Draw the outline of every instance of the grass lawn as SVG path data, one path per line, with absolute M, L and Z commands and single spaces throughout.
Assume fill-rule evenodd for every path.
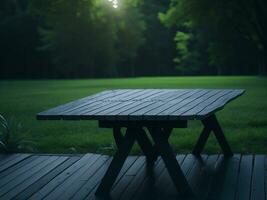
M 99 129 L 95 121 L 38 121 L 34 118 L 36 113 L 61 104 L 92 94 L 108 89 L 125 88 L 242 88 L 246 89 L 246 93 L 231 103 L 222 111 L 218 112 L 217 116 L 223 128 L 231 146 L 234 152 L 247 153 L 267 153 L 267 78 L 255 77 L 164 77 L 160 78 L 147 78 L 113 79 L 75 80 L 14 81 L 0 81 L 0 113 L 8 118 L 12 118 L 17 122 L 21 122 L 24 127 L 20 134 L 36 142 L 38 150 L 38 152 L 49 153 L 66 153 L 75 152 L 79 153 L 92 152 L 111 153 L 115 147 L 110 129 Z M 196 121 L 191 121 L 188 129 L 175 129 L 170 140 L 176 152 L 190 152 L 201 130 L 200 123 Z M 211 136 L 205 149 L 206 153 L 214 153 L 220 151 L 215 138 Z M 135 154 L 141 152 L 136 145 L 132 152 Z

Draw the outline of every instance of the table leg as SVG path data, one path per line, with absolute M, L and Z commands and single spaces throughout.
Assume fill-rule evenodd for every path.
M 123 143 L 124 137 L 121 132 L 121 128 L 120 127 L 116 127 L 114 128 L 113 129 L 113 135 L 115 142 L 117 146 L 117 148 L 120 148 L 121 146 L 122 141 Z
M 115 154 L 112 161 L 99 186 L 96 192 L 96 195 L 108 195 L 112 186 L 115 182 L 116 178 L 120 171 L 136 139 L 141 148 L 147 160 L 149 174 L 152 173 L 152 167 L 158 156 L 158 153 L 154 145 L 153 146 L 146 133 L 143 128 L 127 128 L 125 136 L 122 135 L 120 127 L 113 127 L 113 133 L 114 137 L 118 150 Z M 166 130 L 166 138 L 168 138 L 170 134 L 171 130 Z
M 140 128 L 140 129 L 136 131 L 136 138 L 138 143 L 147 159 L 148 164 L 152 164 L 152 166 L 157 159 L 159 154 L 157 150 L 153 144 L 150 141 L 144 129 Z M 162 128 L 163 135 L 168 139 L 172 131 L 172 128 L 164 128 L 163 130 Z
M 233 155 L 232 151 L 226 139 L 222 129 L 219 124 L 215 115 L 214 115 L 210 117 L 212 118 L 211 119 L 210 121 L 211 125 L 209 126 L 211 126 L 217 140 L 225 156 L 233 156 Z
M 204 126 L 204 127 L 193 150 L 192 153 L 193 154 L 197 156 L 201 155 L 200 154 L 203 150 L 209 136 L 211 131 L 211 128 L 206 126 Z
M 130 129 L 127 129 L 126 133 L 122 140 L 118 141 L 118 150 L 115 154 L 111 163 L 100 184 L 96 192 L 96 195 L 108 195 L 112 186 L 114 183 L 131 149 L 134 143 L 135 139 L 135 134 L 137 134 Z
M 135 138 L 137 141 L 146 158 L 148 164 L 153 166 L 153 164 L 156 160 L 158 156 L 156 149 L 152 144 L 149 139 L 144 129 L 142 128 L 131 128 L 131 131 L 134 132 L 135 136 Z M 117 147 L 120 148 L 120 144 L 122 143 L 124 138 L 121 132 L 121 128 L 119 127 L 114 127 L 113 130 L 114 137 Z
M 224 135 L 223 131 L 220 126 L 218 121 L 215 115 L 211 115 L 211 116 L 201 121 L 203 122 L 204 128 L 194 148 L 192 153 L 195 155 L 200 155 L 203 149 L 211 131 L 213 131 L 214 134 L 225 156 L 232 156 L 233 154 L 231 149 Z
M 173 129 L 174 128 L 162 128 L 163 133 L 164 131 L 164 136 L 168 139 L 170 136 Z
M 152 167 L 158 156 L 156 149 L 152 144 L 149 139 L 145 131 L 141 128 L 138 130 L 136 130 L 136 139 L 145 156 L 146 156 L 147 163 L 149 167 Z
M 191 196 L 194 194 L 193 193 L 181 169 L 171 148 L 168 142 L 168 138 L 164 135 L 164 132 L 160 129 L 153 128 L 149 128 L 150 133 L 161 156 L 164 162 L 172 180 L 176 188 L 180 195 L 185 196 Z

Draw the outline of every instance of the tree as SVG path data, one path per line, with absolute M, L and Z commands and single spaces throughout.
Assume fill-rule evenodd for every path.
M 173 37 L 175 36 L 175 29 L 166 29 L 163 25 L 158 18 L 158 12 L 165 12 L 168 8 L 168 1 L 164 0 L 146 0 L 141 2 L 140 9 L 144 17 L 146 28 L 144 32 L 144 36 L 145 40 L 144 43 L 139 50 L 138 55 L 135 61 L 135 64 L 139 75 L 146 76 L 154 76 L 175 75 L 173 59 L 175 55 L 175 45 L 173 41 Z
M 31 3 L 32 13 L 42 19 L 43 23 L 40 27 L 40 32 L 42 39 L 42 45 L 39 49 L 50 53 L 54 64 L 57 68 L 57 74 L 64 77 L 80 77 L 119 76 L 118 66 L 120 62 L 126 62 L 131 63 L 134 58 L 139 47 L 142 43 L 142 32 L 144 25 L 134 2 L 129 0 L 117 10 L 111 8 L 108 1 L 93 0 L 48 0 L 44 2 L 32 0 Z M 133 26 L 134 19 L 135 29 L 130 29 L 129 26 Z
M 117 14 L 115 23 L 116 25 L 116 37 L 115 48 L 114 50 L 118 56 L 118 64 L 121 77 L 122 76 L 136 76 L 136 69 L 135 60 L 137 57 L 139 48 L 144 45 L 145 40 L 144 36 L 144 32 L 146 28 L 146 25 L 143 18 L 144 18 L 143 14 L 140 11 L 138 7 L 140 3 L 138 1 L 128 0 L 124 0 L 120 8 L 119 12 L 115 13 Z
M 1 69 L 0 78 L 23 78 L 38 77 L 42 77 L 41 71 L 43 70 L 45 65 L 49 63 L 45 60 L 45 56 L 41 55 L 36 49 L 39 41 L 37 29 L 37 22 L 27 11 L 27 2 L 24 0 L 2 0 L 0 3 L 0 53 L 1 57 L 0 62 Z
M 217 68 L 217 74 L 246 73 L 249 62 L 250 67 L 249 71 L 254 72 L 253 66 L 257 61 L 257 55 L 262 55 L 260 60 L 264 60 L 266 56 L 266 38 L 262 36 L 266 34 L 266 27 L 267 21 L 266 12 L 267 10 L 266 1 L 262 0 L 232 1 L 222 0 L 224 1 L 200 0 L 196 1 L 192 0 L 172 0 L 169 9 L 165 14 L 161 14 L 161 18 L 165 25 L 170 26 L 174 26 L 179 30 L 184 23 L 191 23 L 196 36 L 201 42 L 205 41 L 207 45 L 206 49 L 196 49 L 198 52 L 205 51 L 209 54 L 209 65 Z M 266 63 L 259 68 L 259 73 L 264 74 L 266 70 Z

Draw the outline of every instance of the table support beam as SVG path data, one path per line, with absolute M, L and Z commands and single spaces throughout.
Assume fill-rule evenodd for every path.
M 146 157 L 148 174 L 152 173 L 154 163 L 157 159 L 160 154 L 162 156 L 161 152 L 159 155 L 162 150 L 158 148 L 158 145 L 153 145 L 146 133 L 144 129 L 139 127 L 135 128 L 131 127 L 132 128 L 127 128 L 125 136 L 124 137 L 121 131 L 121 128 L 117 127 L 113 127 L 113 132 L 114 138 L 118 149 L 114 156 L 112 161 L 99 186 L 96 192 L 96 195 L 100 195 L 104 196 L 108 195 L 125 161 L 135 141 L 138 143 L 141 149 Z M 166 152 L 163 156 L 163 159 L 167 166 L 168 170 L 175 174 L 173 180 L 177 182 L 177 180 L 181 182 L 179 186 L 181 193 L 187 191 L 184 181 L 186 181 L 176 160 L 174 155 L 174 161 L 169 159 L 168 154 L 166 159 Z M 160 137 L 167 141 L 171 133 L 172 128 L 154 128 L 160 132 Z M 163 143 L 164 147 L 163 146 L 164 152 L 169 151 L 173 152 L 170 148 L 169 144 L 167 144 L 168 148 L 165 143 Z M 157 137 L 159 139 L 154 140 L 157 144 L 161 139 Z M 173 162 L 176 162 L 176 166 L 172 168 Z M 179 172 L 173 172 L 178 170 L 174 168 L 178 166 Z
M 146 160 L 149 168 L 152 168 L 154 164 L 155 161 L 157 160 L 158 154 L 155 147 L 153 145 L 150 141 L 145 131 L 146 130 L 140 129 L 138 130 L 136 130 L 136 139 L 141 149 L 146 157 Z
M 143 128 L 127 128 L 125 136 L 124 137 L 121 131 L 121 128 L 117 127 L 114 128 L 113 129 L 113 133 L 116 144 L 118 148 L 118 151 L 116 152 L 110 165 L 101 182 L 101 183 L 96 192 L 96 195 L 105 195 L 109 194 L 110 190 L 116 179 L 127 157 L 130 152 L 135 141 L 137 141 L 147 160 L 147 164 L 148 170 L 152 171 L 153 166 L 158 156 L 156 149 L 151 142 Z
M 192 154 L 196 155 L 200 155 L 200 154 L 203 150 L 208 138 L 210 134 L 211 130 L 209 127 L 205 126 L 204 127 L 193 150 Z
M 116 144 L 119 149 L 121 147 L 121 143 L 123 143 L 124 137 L 121 131 L 121 128 L 117 127 L 113 128 L 113 136 Z
M 222 129 L 215 115 L 214 114 L 201 121 L 204 126 L 204 128 L 194 148 L 192 153 L 197 156 L 199 156 L 203 150 L 211 131 L 213 132 L 225 156 L 229 157 L 234 155 L 233 154 L 232 151 L 226 139 Z
M 114 136 L 115 141 L 118 147 L 118 149 L 114 156 L 112 161 L 99 186 L 95 194 L 104 196 L 109 195 L 111 189 L 135 141 L 139 144 L 147 160 L 148 171 L 152 172 L 154 163 L 159 155 L 161 156 L 164 162 L 172 180 L 177 190 L 181 196 L 193 197 L 193 193 L 181 169 L 179 164 L 176 159 L 175 155 L 170 146 L 168 139 L 173 129 L 169 127 L 162 128 L 154 126 L 149 126 L 147 127 L 154 143 L 152 143 L 143 127 L 138 126 L 136 127 L 133 126 L 127 127 L 126 133 L 123 137 L 120 127 L 116 124 L 113 128 Z M 223 132 L 214 114 L 206 119 L 202 120 L 204 127 L 200 136 L 194 148 L 193 153 L 194 155 L 198 155 L 202 152 L 205 145 L 211 132 L 214 133 L 225 156 L 233 156 L 232 152 L 227 142 Z
M 168 139 L 162 130 L 154 128 L 149 128 L 150 133 L 161 156 L 164 162 L 172 180 L 177 190 L 181 196 L 186 196 L 188 197 L 193 195 L 193 193 L 182 171 L 178 162 L 177 161 L 173 151 L 170 146 L 168 142 Z
M 133 132 L 132 133 L 131 129 L 127 129 L 125 136 L 124 136 L 122 142 L 121 140 L 118 147 L 118 151 L 115 154 L 110 165 L 101 182 L 96 192 L 96 195 L 108 195 L 112 186 L 114 183 L 126 159 L 131 150 L 135 140 Z
M 139 145 L 143 153 L 146 157 L 147 163 L 148 164 L 153 166 L 154 162 L 156 161 L 158 157 L 158 153 L 155 147 L 151 142 L 144 129 L 142 128 L 130 128 L 134 135 L 135 135 L 134 137 L 137 142 Z M 121 148 L 121 143 L 123 142 L 124 138 L 124 137 L 121 131 L 121 128 L 117 127 L 116 126 L 113 130 L 114 139 L 118 148 Z M 171 133 L 167 134 L 170 135 L 170 134 Z

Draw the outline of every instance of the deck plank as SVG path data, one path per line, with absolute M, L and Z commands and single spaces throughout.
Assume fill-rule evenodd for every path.
M 151 169 L 151 168 L 148 169 L 146 164 L 144 164 L 138 172 L 131 183 L 129 185 L 123 193 L 120 198 L 122 200 L 126 200 L 131 199 L 137 194 L 140 187 L 146 181 L 154 179 L 154 175 L 155 175 Z M 158 166 L 159 160 L 161 159 L 157 159 L 154 165 L 155 168 L 153 169 L 156 170 L 156 166 Z
M 250 200 L 251 186 L 251 180 L 253 169 L 253 156 L 251 155 L 244 155 L 246 156 L 242 156 L 240 164 L 240 170 L 238 178 L 238 185 L 236 195 L 236 200 Z
M 121 170 L 114 184 L 113 188 L 119 183 L 121 179 L 129 169 L 135 162 L 138 158 L 138 156 L 131 156 L 129 157 L 128 157 Z
M 203 199 L 207 198 L 208 194 L 208 191 L 212 182 L 212 179 L 216 170 L 216 163 L 219 157 L 219 155 L 211 155 L 209 156 L 208 156 L 206 161 L 205 161 L 203 165 L 201 165 L 200 175 L 197 180 L 197 181 L 194 185 L 193 190 L 195 194 L 199 199 Z
M 0 173 L 0 199 L 7 200 L 12 199 L 21 200 L 32 199 L 61 200 L 65 199 L 82 200 L 100 200 L 94 194 L 101 180 L 111 161 L 109 156 L 93 154 L 89 154 L 77 156 L 73 155 L 37 155 L 35 154 L 15 163 Z M 267 164 L 266 155 L 242 155 L 236 154 L 231 158 L 226 158 L 222 155 L 202 155 L 199 158 L 190 154 L 186 155 L 177 155 L 177 159 L 181 166 L 181 168 L 194 192 L 198 200 L 266 200 L 266 183 L 267 175 L 266 170 Z M 148 176 L 146 169 L 145 156 L 129 156 L 117 178 L 111 192 L 111 198 L 114 200 L 134 200 L 151 199 L 186 200 L 178 195 L 160 156 L 155 163 L 154 172 Z M 12 158 L 18 159 L 21 154 L 15 155 L 6 156 L 12 164 Z
M 29 157 L 30 156 L 32 155 L 30 154 L 13 154 L 15 155 L 14 157 L 12 156 L 9 157 L 7 161 L 3 160 L 0 164 L 0 172 L 1 172 L 9 168 L 19 162 L 20 162 L 25 159 Z
M 17 176 L 13 179 L 1 187 L 0 194 L 0 198 L 4 199 L 8 199 L 6 198 L 2 198 L 5 194 L 9 192 L 19 185 L 32 176 L 43 168 L 49 165 L 59 157 L 55 156 L 47 156 L 48 158 L 42 162 L 41 162 L 33 167 L 29 170 L 24 173 L 20 174 L 20 176 Z
M 91 159 L 92 155 L 93 154 L 86 154 L 80 159 L 68 168 L 61 173 L 55 178 L 46 185 L 40 189 L 40 190 L 29 198 L 29 200 L 42 199 L 52 192 L 58 185 L 62 184 L 65 180 L 82 167 Z
M 28 187 L 45 175 L 62 163 L 68 158 L 61 156 L 63 157 L 59 157 L 54 160 L 51 161 L 53 162 L 48 162 L 48 164 L 43 166 L 44 167 L 39 168 L 39 170 L 31 176 L 26 179 L 15 187 L 4 195 L 5 196 L 0 197 L 0 199 L 4 199 L 3 200 L 7 199 L 11 199 L 18 195 L 19 194 Z
M 0 165 L 2 165 L 19 156 L 21 155 L 17 154 L 4 154 L 6 155 L 1 155 Z
M 94 176 L 89 179 L 90 180 L 85 181 L 83 186 L 70 198 L 73 200 L 89 199 L 93 199 L 97 197 L 95 197 L 95 192 L 97 188 L 97 187 L 100 183 L 101 180 L 104 175 L 104 174 L 108 168 L 110 164 L 112 159 L 110 158 L 106 160 L 106 161 L 98 170 L 94 175 Z
M 133 179 L 125 190 L 121 193 L 120 198 L 122 200 L 126 199 L 124 200 L 131 199 L 134 195 L 134 194 L 137 190 L 140 185 L 141 185 L 145 178 L 148 174 L 147 173 L 147 166 L 145 162 L 141 167 L 136 175 L 136 176 L 133 177 Z
M 32 162 L 28 163 L 24 166 L 2 178 L 1 177 L 0 188 L 1 188 L 13 180 L 17 177 L 20 177 L 24 175 L 22 174 L 27 174 L 33 168 L 39 165 L 45 161 L 45 160 L 49 159 L 49 156 L 32 156 L 35 158 Z
M 74 186 L 75 182 L 79 183 L 80 180 L 84 178 L 83 176 L 86 171 L 89 171 L 89 174 L 93 173 L 95 168 L 93 167 L 96 162 L 100 159 L 101 159 L 101 155 L 99 155 L 95 154 L 91 156 L 89 160 L 87 160 L 86 164 L 80 168 L 76 171 L 70 176 L 62 183 L 59 185 L 51 192 L 44 198 L 44 200 L 53 199 L 57 199 L 61 198 L 61 196 L 65 194 L 67 195 L 73 191 L 72 189 L 68 190 L 70 188 L 73 186 Z M 90 168 L 90 172 L 89 170 Z
M 0 180 L 2 180 L 5 176 L 9 175 L 28 164 L 33 162 L 34 159 L 36 159 L 36 156 L 31 156 L 27 158 L 20 162 L 16 164 L 1 172 L 0 173 Z
M 1 163 L 1 159 L 2 161 L 7 155 L 0 153 L 0 161 Z
M 96 190 L 98 185 L 99 185 L 101 180 L 111 161 L 111 159 L 108 159 L 104 164 L 93 177 L 86 182 L 76 193 L 76 194 L 71 198 L 75 200 L 83 199 L 85 199 L 83 198 L 92 200 L 97 198 L 95 196 L 94 194 Z M 130 156 L 132 157 L 128 157 L 126 162 L 124 164 L 114 184 L 114 187 L 118 184 L 128 170 L 134 163 L 137 159 L 139 157 L 135 156 Z
M 129 168 L 120 181 L 112 190 L 111 193 L 111 197 L 114 199 L 118 199 L 120 198 L 122 194 L 133 180 L 134 180 L 134 178 L 145 164 L 145 157 L 139 157 L 130 168 Z
M 137 188 L 135 195 L 134 193 L 132 199 L 136 200 L 145 199 L 149 199 L 154 194 L 154 190 L 156 190 L 155 185 L 156 177 L 159 177 L 163 172 L 165 168 L 165 165 L 162 159 L 160 158 L 159 157 L 156 163 L 155 162 L 154 172 L 152 177 L 146 177 L 141 185 L 138 186 L 138 190 Z
M 227 161 L 227 167 L 220 195 L 220 199 L 222 200 L 225 199 L 234 200 L 235 198 L 237 187 L 239 171 L 241 156 L 239 155 L 235 155 Z
M 26 189 L 15 197 L 15 199 L 22 200 L 26 200 L 30 198 L 34 193 L 38 192 L 41 188 L 47 184 L 54 178 L 77 161 L 81 158 L 76 156 L 71 156 L 64 162 L 55 168 L 50 172 L 31 185 Z
M 106 156 L 100 156 L 95 162 L 90 165 L 85 167 L 84 169 L 80 169 L 79 172 L 80 173 L 76 173 L 76 177 L 72 178 L 72 180 L 69 179 L 69 184 L 66 182 L 60 186 L 62 188 L 61 193 L 57 191 L 57 195 L 59 196 L 55 196 L 55 197 L 51 199 L 55 199 L 62 200 L 69 199 L 78 191 L 80 187 L 82 187 L 84 183 L 92 177 L 94 176 L 94 175 L 103 164 L 107 161 L 108 157 Z M 49 195 L 48 197 L 47 195 L 47 199 L 50 199 Z
M 181 167 L 182 171 L 184 174 L 187 180 L 190 173 L 193 168 L 196 161 L 196 160 L 195 156 L 194 156 L 190 154 L 186 155 L 182 163 Z M 173 199 L 177 199 L 179 198 L 179 194 L 178 194 L 174 185 L 172 182 L 166 187 L 165 195 L 164 193 L 164 199 L 169 199 L 169 200 Z
M 203 169 L 205 166 L 206 160 L 207 162 L 208 156 L 206 155 L 202 155 L 199 157 L 194 158 L 196 159 L 195 163 L 192 169 L 188 175 L 187 178 L 187 180 L 192 189 L 194 193 L 196 193 L 197 187 L 197 183 L 199 183 L 202 175 L 203 173 Z
M 215 171 L 214 171 L 210 186 L 209 185 L 208 192 L 208 200 L 215 200 L 219 199 L 219 195 L 223 186 L 224 182 L 224 178 L 227 170 L 228 159 L 224 159 L 226 158 L 222 155 L 219 155 L 217 162 L 216 161 Z
M 251 200 L 265 200 L 265 181 L 264 177 L 265 173 L 265 156 L 263 155 L 255 155 L 254 160 L 254 166 L 252 178 L 251 198 Z
M 167 169 L 165 167 L 165 163 L 164 165 L 164 169 L 162 173 L 159 176 L 155 177 L 155 183 L 154 188 L 155 186 L 155 192 L 151 193 L 149 197 L 155 199 L 165 199 L 166 195 L 166 189 L 172 184 L 171 178 L 169 174 Z M 176 158 L 180 166 L 182 165 L 184 160 L 186 156 L 186 155 L 181 154 L 183 155 L 177 155 Z

